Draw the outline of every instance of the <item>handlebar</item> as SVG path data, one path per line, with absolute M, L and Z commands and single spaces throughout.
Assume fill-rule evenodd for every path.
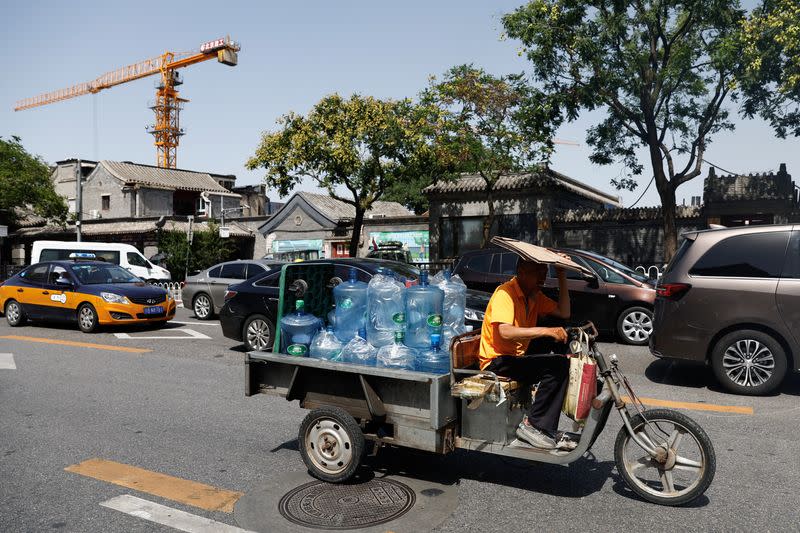
M 588 321 L 582 325 L 570 327 L 566 328 L 567 333 L 570 341 L 575 340 L 579 340 L 580 332 L 586 333 L 591 341 L 593 341 L 597 338 L 599 334 L 595 326 L 592 321 Z

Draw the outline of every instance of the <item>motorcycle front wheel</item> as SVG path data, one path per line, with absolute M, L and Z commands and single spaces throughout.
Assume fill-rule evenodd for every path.
M 707 434 L 694 420 L 680 412 L 662 409 L 646 411 L 631 418 L 631 426 L 638 438 L 657 451 L 656 457 L 652 456 L 637 444 L 623 425 L 615 441 L 615 461 L 619 472 L 631 489 L 642 498 L 656 504 L 672 506 L 682 505 L 692 501 L 704 493 L 711 483 L 715 474 L 716 462 L 713 446 Z

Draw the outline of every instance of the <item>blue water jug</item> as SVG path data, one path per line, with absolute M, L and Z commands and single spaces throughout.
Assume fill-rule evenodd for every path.
M 375 366 L 376 362 L 377 350 L 366 338 L 367 335 L 365 330 L 361 329 L 358 334 L 346 344 L 342 350 L 342 355 L 341 360 L 348 363 Z
M 334 287 L 333 292 L 335 303 L 335 325 L 334 332 L 341 342 L 347 342 L 355 336 L 361 328 L 365 326 L 365 317 L 367 305 L 367 284 L 357 280 L 357 272 L 356 268 L 351 268 L 348 281 L 340 283 Z
M 421 372 L 436 373 L 442 374 L 450 372 L 450 365 L 449 354 L 441 349 L 440 345 L 441 339 L 439 334 L 431 334 L 431 343 L 429 348 L 418 353 L 416 360 L 416 370 Z
M 319 331 L 314 337 L 309 348 L 309 353 L 310 357 L 320 359 L 335 361 L 339 361 L 343 349 L 343 345 L 335 335 L 333 331 L 333 327 L 329 326 Z
M 366 324 L 367 339 L 372 346 L 379 347 L 392 344 L 394 331 L 401 329 L 405 326 L 405 286 L 390 274 L 379 272 L 369 281 L 367 293 L 367 317 Z
M 444 292 L 437 287 L 430 286 L 428 282 L 428 272 L 424 270 L 420 272 L 420 284 L 406 288 L 406 309 L 405 316 L 407 323 L 407 332 L 405 338 L 406 346 L 425 349 L 429 347 L 431 342 L 430 335 L 434 333 L 441 333 L 442 323 Z
M 394 343 L 382 347 L 378 350 L 376 358 L 377 359 L 376 366 L 383 367 L 410 370 L 415 370 L 416 351 L 404 344 L 404 333 L 401 329 L 394 333 Z
M 304 300 L 296 300 L 296 311 L 282 318 L 280 323 L 281 333 L 281 353 L 298 356 L 308 356 L 308 348 L 315 333 L 319 330 L 322 325 L 322 321 L 314 316 L 304 312 Z
M 442 336 L 441 345 L 444 351 L 448 351 L 453 337 L 465 332 L 466 286 L 458 275 L 452 276 L 448 268 L 436 274 L 431 281 L 431 284 L 440 288 L 444 293 L 443 316 Z

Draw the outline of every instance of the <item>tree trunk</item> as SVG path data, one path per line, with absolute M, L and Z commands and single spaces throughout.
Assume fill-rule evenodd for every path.
M 664 238 L 663 247 L 664 263 L 668 263 L 674 255 L 677 249 L 676 209 L 675 190 L 672 183 L 665 179 L 662 186 L 657 187 L 661 201 L 662 207 L 662 218 Z
M 495 208 L 493 200 L 492 190 L 492 186 L 487 186 L 486 192 L 487 196 L 488 214 L 484 219 L 483 224 L 483 231 L 482 235 L 481 248 L 485 248 L 488 244 L 491 237 L 490 233 L 495 217 Z
M 357 257 L 358 249 L 365 212 L 365 210 L 356 205 L 355 217 L 353 221 L 353 227 L 349 250 L 349 257 Z

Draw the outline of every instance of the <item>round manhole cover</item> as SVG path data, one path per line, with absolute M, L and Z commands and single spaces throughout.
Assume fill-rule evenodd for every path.
M 282 497 L 279 503 L 279 512 L 288 520 L 299 525 L 316 528 L 334 530 L 342 530 L 364 528 L 388 522 L 405 514 L 415 503 L 414 491 L 402 483 L 386 479 L 379 480 L 373 479 L 364 483 L 352 485 L 340 485 L 317 481 L 310 482 L 294 489 Z

